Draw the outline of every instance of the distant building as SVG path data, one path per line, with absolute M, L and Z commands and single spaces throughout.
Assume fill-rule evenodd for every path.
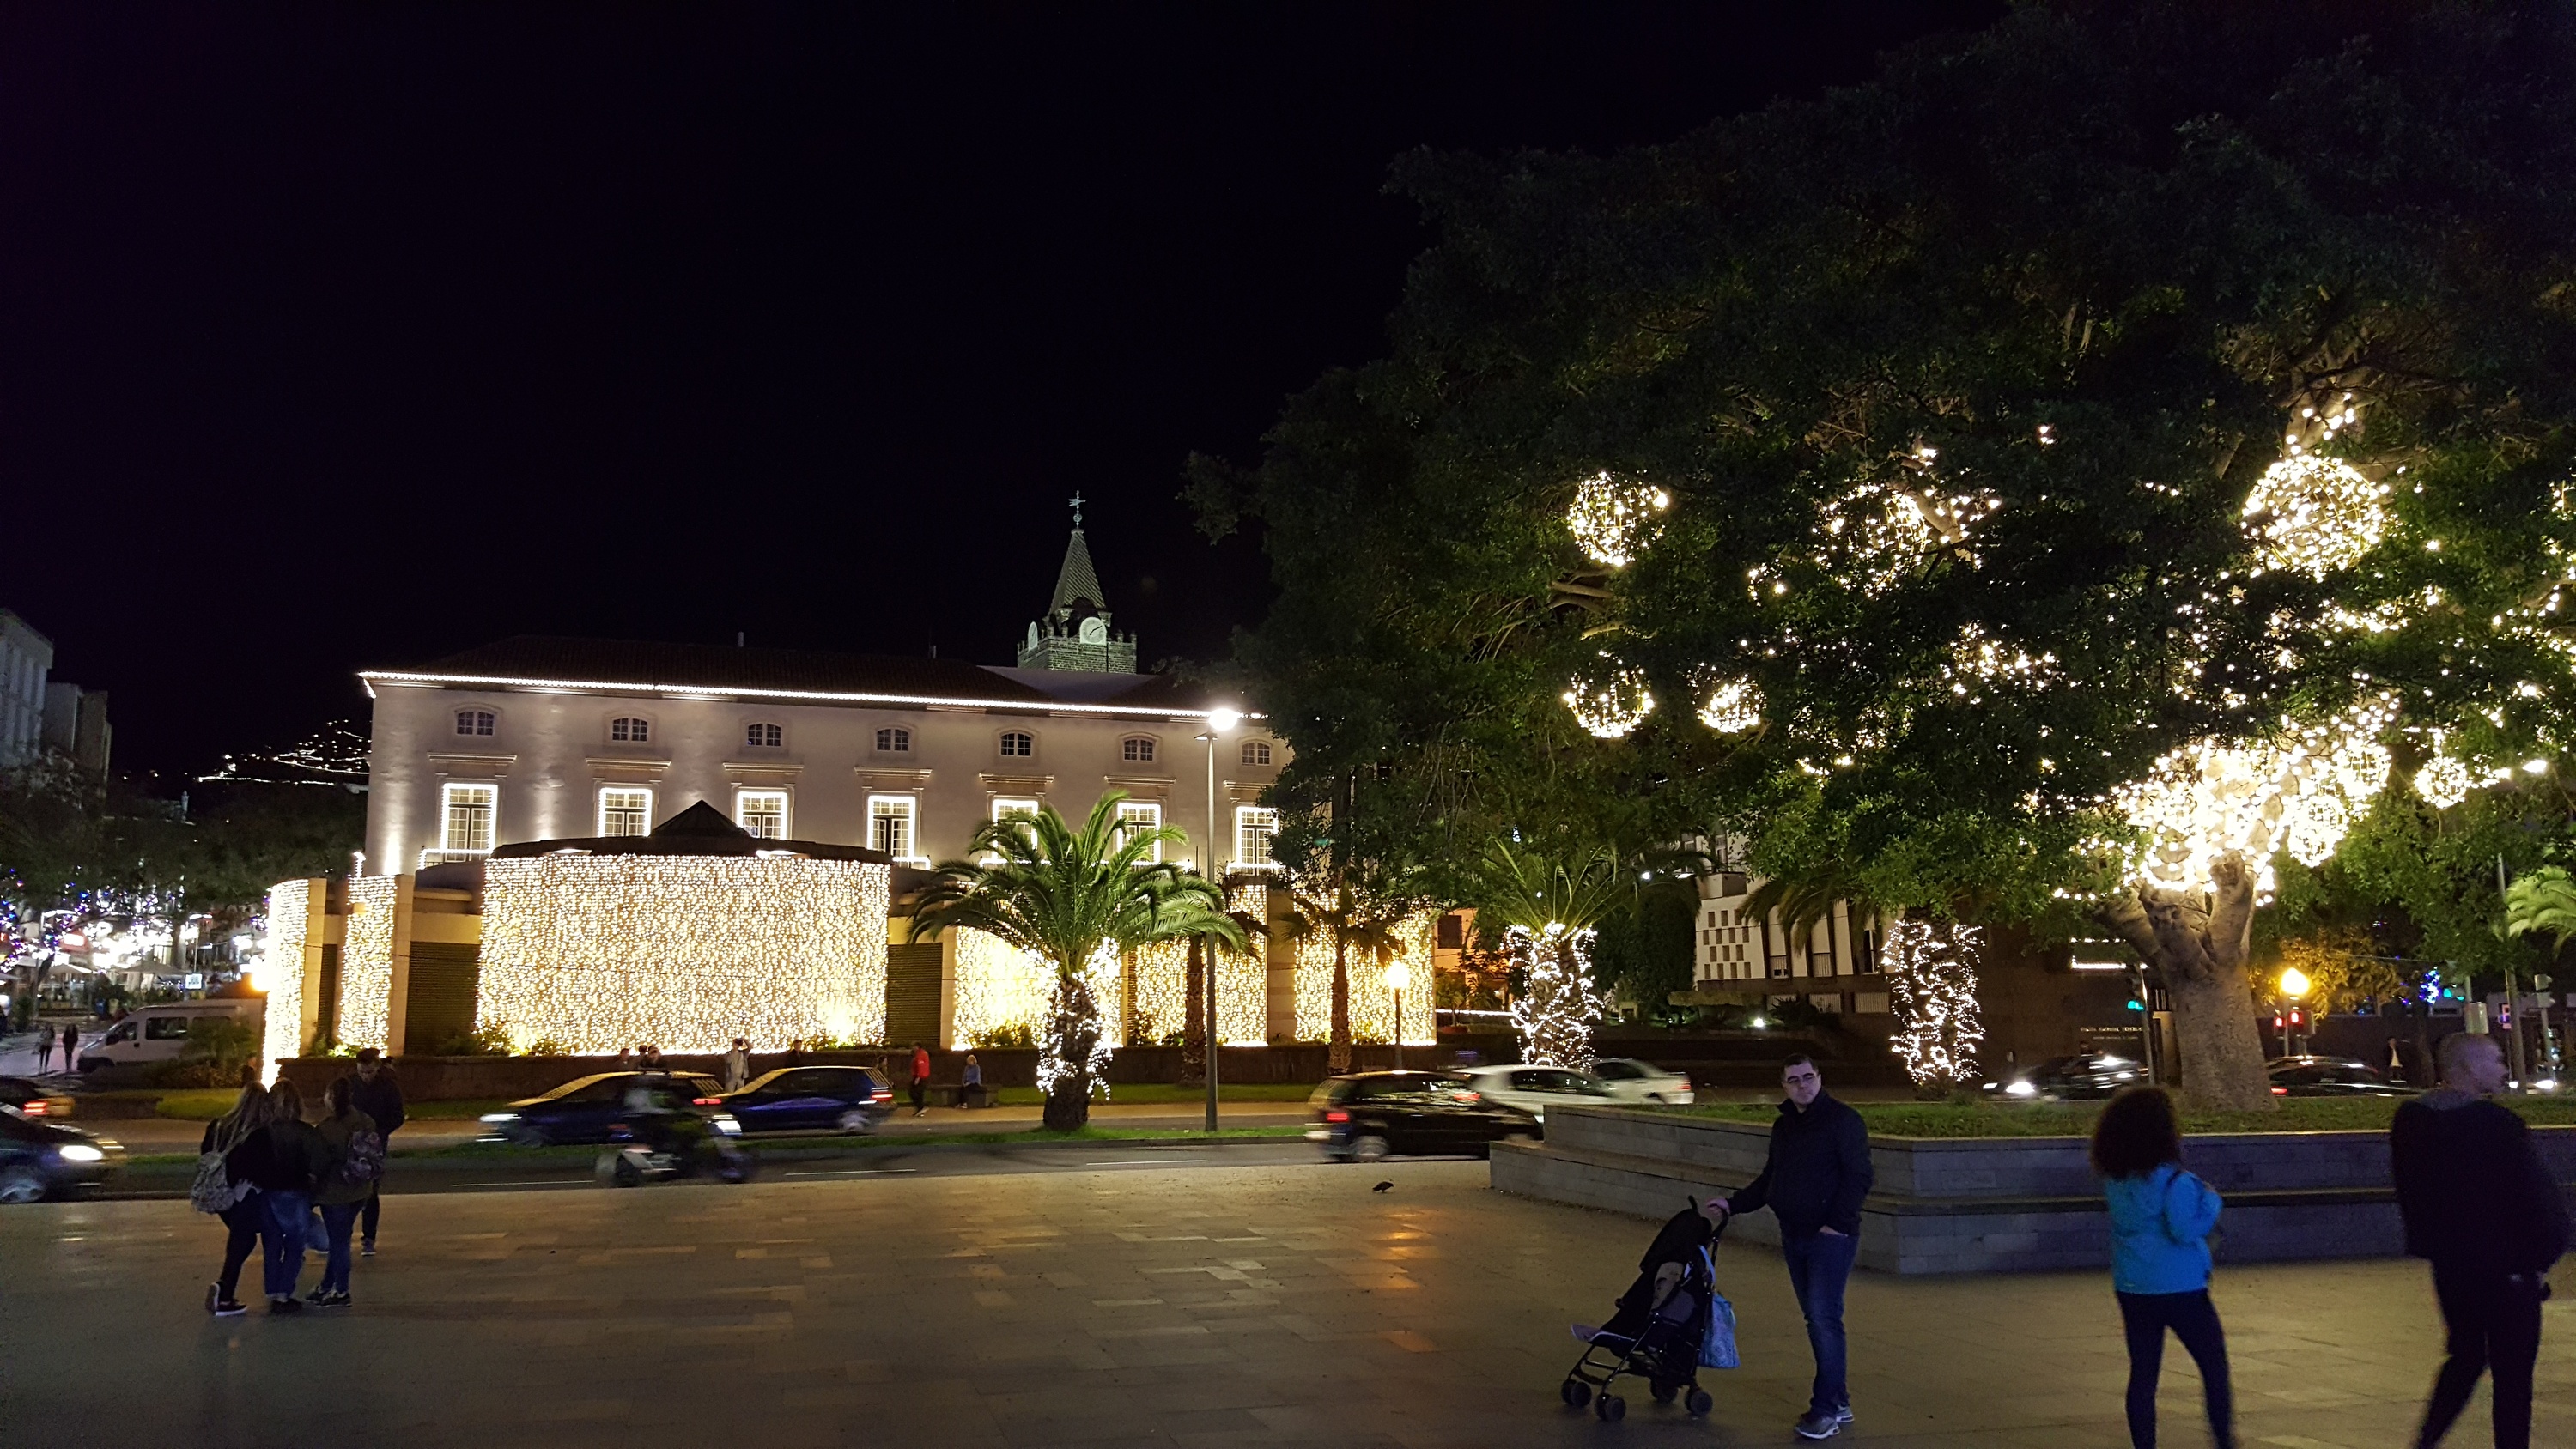
M 1049 609 L 1042 619 L 1031 623 L 1016 660 L 1021 669 L 1118 674 L 1133 674 L 1136 661 L 1136 643 L 1133 634 L 1115 634 L 1077 516 Z
M 108 721 L 108 693 L 65 682 L 50 682 L 45 689 L 43 732 L 44 748 L 69 758 L 79 770 L 102 777 L 109 769 L 113 731 Z
M 24 764 L 43 748 L 46 686 L 55 651 L 49 639 L 11 611 L 0 609 L 0 767 Z

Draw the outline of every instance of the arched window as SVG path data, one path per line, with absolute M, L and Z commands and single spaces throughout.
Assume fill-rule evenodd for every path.
M 910 752 L 912 738 L 910 730 L 900 727 L 878 728 L 875 737 L 875 749 L 880 752 Z
M 648 743 L 650 736 L 650 726 L 647 720 L 637 717 L 620 717 L 611 721 L 610 737 L 613 742 L 632 743 Z
M 461 710 L 455 714 L 455 730 L 459 736 L 492 736 L 495 732 L 496 718 L 493 712 L 488 710 Z
M 1243 765 L 1260 766 L 1269 766 L 1272 762 L 1272 745 L 1267 741 L 1249 740 L 1242 743 L 1240 758 Z
M 1156 741 L 1149 737 L 1128 737 L 1122 741 L 1122 759 L 1129 762 L 1153 762 L 1156 757 Z
M 746 745 L 757 747 L 775 748 L 783 745 L 783 728 L 779 724 L 766 722 L 754 722 L 747 725 Z
M 1007 731 L 1000 736 L 999 747 L 1000 754 L 1006 757 L 1028 758 L 1034 755 L 1034 739 L 1030 733 L 1019 731 Z

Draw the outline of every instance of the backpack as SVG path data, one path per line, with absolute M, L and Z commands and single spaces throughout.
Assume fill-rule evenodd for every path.
M 226 1160 L 230 1151 L 238 1147 L 247 1134 L 238 1134 L 229 1141 L 219 1141 L 215 1149 L 201 1153 L 189 1197 L 192 1208 L 202 1213 L 220 1214 L 241 1203 L 256 1189 L 253 1183 L 231 1180 Z
M 386 1160 L 386 1144 L 382 1133 L 363 1129 L 351 1134 L 336 1173 L 338 1180 L 349 1185 L 363 1185 L 375 1183 L 383 1176 Z

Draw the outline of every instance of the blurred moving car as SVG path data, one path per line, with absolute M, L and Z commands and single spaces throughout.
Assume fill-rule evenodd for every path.
M 2401 1097 L 2419 1095 L 2419 1088 L 2391 1082 L 2382 1071 L 2358 1060 L 2304 1054 L 2273 1059 L 2266 1066 L 2273 1096 L 2314 1097 Z
M 1687 1075 L 1667 1070 L 1640 1059 L 1603 1058 L 1595 1061 L 1591 1075 L 1618 1099 L 1689 1106 L 1695 1099 L 1693 1086 Z
M 73 1115 L 75 1100 L 58 1089 L 24 1077 L 0 1076 L 0 1104 L 14 1108 L 28 1119 L 59 1119 Z
M 257 1042 L 264 1023 L 264 998 L 246 997 L 163 1003 L 140 1006 L 114 1023 L 103 1035 L 85 1036 L 78 1044 L 78 1068 L 84 1074 L 111 1067 L 174 1061 L 186 1053 L 192 1031 L 203 1039 L 209 1028 L 248 1035 L 250 1042 Z
M 2004 1079 L 1985 1084 L 1983 1092 L 2011 1100 L 2060 1101 L 2108 1098 L 2122 1088 L 2146 1082 L 2149 1076 L 2140 1062 L 2113 1054 L 2098 1052 L 2084 1052 L 2051 1058 Z
M 569 1081 L 543 1094 L 509 1104 L 508 1110 L 482 1115 L 487 1141 L 506 1141 L 527 1146 L 604 1143 L 610 1140 L 610 1128 L 621 1119 L 626 1090 L 636 1085 L 659 1086 L 685 1098 L 683 1105 L 700 1108 L 719 1105 L 720 1084 L 713 1078 L 700 1073 L 627 1071 L 596 1074 Z
M 71 1195 L 105 1181 L 118 1168 L 124 1155 L 120 1144 L 59 1123 L 30 1120 L 12 1106 L 0 1105 L 0 1204 L 18 1204 Z
M 1562 1105 L 1620 1106 L 1622 1100 L 1605 1081 L 1586 1073 L 1558 1067 L 1517 1065 L 1468 1068 L 1453 1075 L 1486 1098 L 1527 1113 L 1543 1124 L 1548 1107 Z
M 826 1130 L 849 1134 L 871 1133 L 895 1108 L 891 1081 L 872 1068 L 849 1066 L 807 1066 L 776 1069 L 751 1081 L 740 1091 L 722 1094 L 719 1100 L 749 1134 L 805 1130 Z
M 1424 1072 L 1372 1072 L 1332 1078 L 1320 1085 L 1308 1101 L 1316 1116 L 1306 1136 L 1335 1160 L 1375 1161 L 1396 1153 L 1415 1155 L 1482 1154 L 1495 1139 L 1539 1134 L 1534 1116 L 1487 1099 L 1453 1075 Z

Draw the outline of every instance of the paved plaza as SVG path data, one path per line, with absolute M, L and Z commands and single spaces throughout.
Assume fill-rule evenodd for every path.
M 358 1265 L 354 1310 L 211 1321 L 198 1306 L 221 1233 L 178 1201 L 131 1201 L 0 1209 L 0 1443 L 33 1446 L 921 1445 L 1398 1446 L 1781 1444 L 1804 1401 L 1807 1353 L 1776 1255 L 1746 1246 L 1721 1251 L 1719 1278 L 1741 1313 L 1745 1369 L 1705 1375 L 1718 1407 L 1704 1425 L 1633 1395 L 1626 1423 L 1606 1426 L 1558 1405 L 1571 1319 L 1597 1321 L 1632 1274 L 1647 1224 L 1493 1193 L 1479 1162 L 1163 1170 L 1146 1165 L 1066 1172 L 404 1197 L 387 1205 L 384 1256 Z M 1902 1280 L 1862 1274 L 1850 1292 L 1857 1422 L 1840 1442 L 1965 1446 L 2119 1446 L 2122 1357 L 2106 1274 Z M 2232 1338 L 2247 1443 L 2296 1449 L 2403 1444 L 2435 1360 L 2436 1323 L 2420 1266 L 2389 1262 L 2227 1270 L 2216 1289 Z M 2539 1443 L 2576 1442 L 2576 1326 L 2555 1303 L 2541 1370 Z M 2167 1361 L 2166 1442 L 2198 1444 L 2197 1382 L 2177 1348 Z M 2454 1443 L 2485 1442 L 2483 1397 Z

